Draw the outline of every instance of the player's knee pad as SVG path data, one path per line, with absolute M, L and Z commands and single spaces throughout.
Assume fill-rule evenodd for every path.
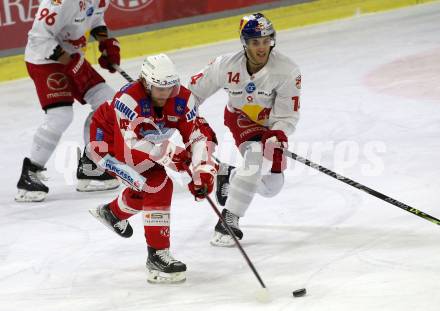
M 243 176 L 253 176 L 255 177 L 260 176 L 262 167 L 263 159 L 263 150 L 261 142 L 246 142 L 240 146 L 240 152 L 241 150 L 243 155 L 244 161 L 244 165 L 240 168 L 238 168 L 236 174 Z
M 257 192 L 264 197 L 270 198 L 278 194 L 281 190 L 283 186 L 284 182 L 284 174 L 282 173 L 272 173 L 267 175 L 263 175 L 258 184 L 257 188 Z
M 63 106 L 51 108 L 47 109 L 44 124 L 41 126 L 54 134 L 61 135 L 68 127 L 71 123 L 73 119 L 73 108 L 70 104 L 70 106 Z
M 39 127 L 35 133 L 31 150 L 31 157 L 32 161 L 43 166 L 45 165 L 56 147 L 63 133 L 73 120 L 73 111 L 72 106 L 67 103 L 67 106 L 60 106 L 47 109 L 44 121 Z
M 239 217 L 243 217 L 251 202 L 257 190 L 258 183 L 261 178 L 261 168 L 263 160 L 261 144 L 258 142 L 246 142 L 239 147 L 244 147 L 243 152 L 244 164 L 236 169 L 235 170 L 235 174 L 231 179 L 229 190 L 228 200 L 226 202 L 226 208 Z M 246 146 L 242 145 L 246 144 Z
M 93 87 L 88 90 L 84 96 L 84 100 L 89 104 L 91 105 L 93 111 L 94 111 L 103 103 L 108 100 L 112 100 L 112 99 L 115 94 L 116 93 L 114 89 L 113 89 L 105 83 L 99 83 Z

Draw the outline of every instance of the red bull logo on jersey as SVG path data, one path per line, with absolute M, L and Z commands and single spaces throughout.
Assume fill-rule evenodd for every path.
M 270 113 L 271 109 L 272 108 L 265 108 L 259 105 L 260 104 L 247 103 L 241 109 L 250 120 L 260 125 L 265 125 Z
M 271 113 L 271 108 L 264 108 L 258 115 L 257 117 L 257 121 L 265 121 L 265 120 L 269 119 L 270 111 Z

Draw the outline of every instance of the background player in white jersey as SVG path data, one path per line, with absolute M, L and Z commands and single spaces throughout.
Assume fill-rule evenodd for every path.
M 244 159 L 243 166 L 234 168 L 223 164 L 217 177 L 217 201 L 224 207 L 222 214 L 238 238 L 242 238 L 243 234 L 239 227 L 239 217 L 243 217 L 256 192 L 267 197 L 275 196 L 282 188 L 284 181 L 283 171 L 286 167 L 286 160 L 280 148 L 287 148 L 288 136 L 293 133 L 299 118 L 299 111 L 301 80 L 301 74 L 298 66 L 287 57 L 275 50 L 276 33 L 270 20 L 259 12 L 242 18 L 239 29 L 241 42 L 245 50 L 218 57 L 200 72 L 191 78 L 189 88 L 200 104 L 220 88 L 225 89 L 229 96 L 224 115 L 224 123 L 232 133 L 236 144 Z M 215 228 L 215 233 L 211 243 L 216 246 L 233 246 L 233 240 L 219 221 Z M 272 162 L 271 170 L 267 172 L 262 171 L 263 156 Z
M 116 39 L 108 37 L 107 28 L 104 21 L 104 14 L 109 4 L 109 0 L 42 0 L 36 14 L 32 29 L 28 32 L 28 40 L 25 52 L 25 59 L 28 72 L 34 82 L 41 106 L 45 113 L 45 119 L 35 133 L 29 158 L 24 158 L 21 177 L 17 185 L 18 193 L 15 199 L 21 202 L 43 201 L 49 191 L 48 187 L 41 182 L 42 174 L 40 174 L 57 145 L 62 135 L 73 119 L 73 112 L 72 105 L 75 99 L 83 104 L 89 103 L 94 111 L 105 101 L 112 98 L 115 92 L 96 71 L 84 57 L 84 50 L 87 44 L 87 35 L 89 31 L 94 38 L 99 41 L 99 49 L 103 54 L 99 59 L 99 65 L 111 72 L 115 71 L 111 64 L 120 64 L 120 52 L 119 43 Z M 80 161 L 77 174 L 79 182 L 76 190 L 85 191 L 102 190 L 115 188 L 120 184 L 117 180 L 105 173 L 95 176 L 87 176 L 83 170 L 84 164 L 92 162 L 84 155 Z M 91 113 L 84 126 L 84 140 L 88 142 L 88 135 Z

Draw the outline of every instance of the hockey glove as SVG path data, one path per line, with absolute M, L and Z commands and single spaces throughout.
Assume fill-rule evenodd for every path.
M 201 164 L 195 169 L 193 173 L 192 180 L 188 185 L 189 190 L 194 196 L 197 201 L 201 201 L 212 192 L 214 184 L 214 178 L 217 172 L 217 170 L 215 166 L 208 164 Z
M 116 71 L 113 67 L 113 64 L 120 65 L 120 48 L 119 41 L 114 38 L 109 38 L 99 42 L 99 51 L 102 53 L 98 60 L 101 67 L 108 70 L 112 73 Z
M 263 153 L 265 158 L 272 161 L 271 173 L 280 173 L 285 170 L 287 166 L 287 162 L 285 157 L 281 148 L 287 148 L 288 139 L 284 132 L 280 130 L 268 130 L 262 135 Z
M 78 53 L 76 53 L 71 55 L 70 62 L 65 66 L 64 70 L 72 85 L 74 85 L 79 95 L 82 96 L 93 86 L 99 83 L 104 82 L 103 78 L 97 73 L 86 59 Z

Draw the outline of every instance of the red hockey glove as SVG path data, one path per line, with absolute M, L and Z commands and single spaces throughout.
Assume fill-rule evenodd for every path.
M 198 201 L 202 200 L 212 192 L 214 184 L 214 177 L 217 172 L 217 170 L 215 166 L 208 164 L 202 164 L 197 167 L 193 173 L 192 180 L 188 185 L 189 190 L 194 196 L 197 202 Z
M 272 165 L 271 172 L 274 173 L 280 173 L 285 170 L 287 166 L 287 162 L 285 158 L 281 149 L 279 148 L 287 148 L 288 139 L 284 132 L 280 130 L 267 130 L 262 136 L 261 141 L 263 145 L 263 153 L 265 158 L 272 161 Z
M 112 73 L 116 71 L 112 65 L 115 64 L 120 65 L 120 48 L 119 41 L 114 38 L 109 38 L 99 42 L 99 51 L 102 53 L 98 60 L 101 67 L 108 70 Z
M 78 53 L 76 53 L 71 55 L 71 59 L 69 63 L 65 66 L 64 70 L 70 81 L 75 87 L 80 96 L 84 96 L 85 93 L 93 86 L 99 83 L 104 82 L 104 80 L 95 70 L 85 58 Z

